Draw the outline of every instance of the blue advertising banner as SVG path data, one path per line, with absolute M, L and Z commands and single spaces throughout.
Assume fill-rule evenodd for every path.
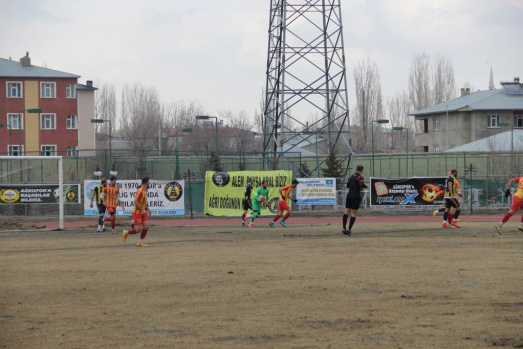
M 298 205 L 336 205 L 336 178 L 298 178 L 299 184 L 296 189 L 296 197 Z

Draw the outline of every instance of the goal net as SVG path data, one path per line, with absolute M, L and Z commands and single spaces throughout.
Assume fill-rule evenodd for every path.
M 61 156 L 0 156 L 0 214 L 5 218 L 10 219 L 17 224 L 27 224 L 45 222 L 48 228 L 64 229 L 64 206 L 68 203 L 80 203 L 80 189 L 78 184 L 70 184 L 64 185 L 63 174 L 63 160 Z

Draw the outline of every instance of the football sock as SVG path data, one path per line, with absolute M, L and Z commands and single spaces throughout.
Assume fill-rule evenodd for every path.
M 250 221 L 250 223 L 254 222 L 254 221 L 259 215 L 259 213 L 257 212 L 253 212 L 255 213 L 251 214 Z
M 505 223 L 509 220 L 512 215 L 510 212 L 507 212 L 503 218 L 502 221 L 502 223 Z
M 351 230 L 354 223 L 355 223 L 356 217 L 350 217 L 349 230 Z
M 451 223 L 452 223 L 453 218 L 454 218 L 453 214 L 450 214 L 449 212 L 448 217 L 448 222 Z
M 273 222 L 275 222 L 279 220 L 280 216 L 281 215 L 276 215 L 274 219 L 273 218 Z
M 454 220 L 457 220 L 459 216 L 461 211 L 460 210 L 456 210 L 454 217 Z
M 132 229 L 128 231 L 128 234 L 136 234 L 136 230 L 134 229 Z
M 148 230 L 147 229 L 143 229 L 140 236 L 140 241 L 144 241 L 143 240 L 146 236 L 148 232 Z
M 104 217 L 102 216 L 99 217 L 98 225 L 103 226 L 104 224 Z
M 290 218 L 288 217 L 292 214 L 288 212 L 287 214 L 286 212 L 286 214 L 282 220 L 283 221 L 284 221 L 288 218 Z
M 443 223 L 447 223 L 448 216 L 449 214 L 448 212 L 444 212 L 443 221 Z
M 342 219 L 343 224 L 343 228 L 345 231 L 346 227 L 348 218 L 348 215 L 346 214 L 343 215 L 343 221 Z
M 112 221 L 111 219 L 111 225 L 112 229 L 115 229 L 115 225 L 116 223 L 114 218 Z
M 247 215 L 245 214 L 243 214 L 242 217 L 242 221 L 245 221 Z

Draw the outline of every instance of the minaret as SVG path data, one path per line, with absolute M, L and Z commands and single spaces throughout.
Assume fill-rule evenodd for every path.
M 493 90 L 495 89 L 494 82 L 492 66 L 492 63 L 491 66 L 490 75 L 489 86 L 489 90 Z

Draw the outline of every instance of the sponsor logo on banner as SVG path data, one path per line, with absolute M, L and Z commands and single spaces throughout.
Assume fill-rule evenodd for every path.
M 264 180 L 268 180 L 269 196 L 269 208 L 262 207 L 261 215 L 273 214 L 277 212 L 278 206 L 279 190 L 282 186 L 290 184 L 292 179 L 292 171 L 246 171 L 224 172 L 217 172 L 207 171 L 205 178 L 205 213 L 212 216 L 241 215 L 243 211 L 242 203 L 244 196 L 244 191 L 248 178 L 253 178 L 253 189 L 251 193 L 251 199 Z
M 185 215 L 184 194 L 184 187 L 185 181 L 157 181 L 151 180 L 147 193 L 147 203 L 153 215 Z M 120 190 L 119 195 L 119 200 L 123 203 L 125 210 L 118 206 L 115 214 L 120 215 L 128 216 L 132 215 L 132 211 L 137 190 L 141 185 L 141 180 L 120 180 L 116 182 Z M 95 200 L 93 200 L 93 208 L 90 207 L 91 197 L 94 190 L 100 183 L 100 181 L 84 181 L 84 215 L 88 216 L 99 215 Z
M 336 205 L 336 178 L 298 178 L 299 184 L 296 190 L 297 205 Z
M 443 204 L 445 189 L 445 177 L 413 177 L 409 178 L 386 179 L 382 178 L 370 178 L 370 195 L 371 205 L 377 206 L 382 205 L 387 206 L 391 205 L 408 206 L 439 205 Z
M 9 184 L 9 185 L 0 185 L 0 204 L 19 203 L 42 203 L 46 204 L 53 203 L 59 203 L 60 193 L 58 184 Z M 63 191 L 64 203 L 80 203 L 78 193 L 80 189 L 80 184 L 63 184 Z

